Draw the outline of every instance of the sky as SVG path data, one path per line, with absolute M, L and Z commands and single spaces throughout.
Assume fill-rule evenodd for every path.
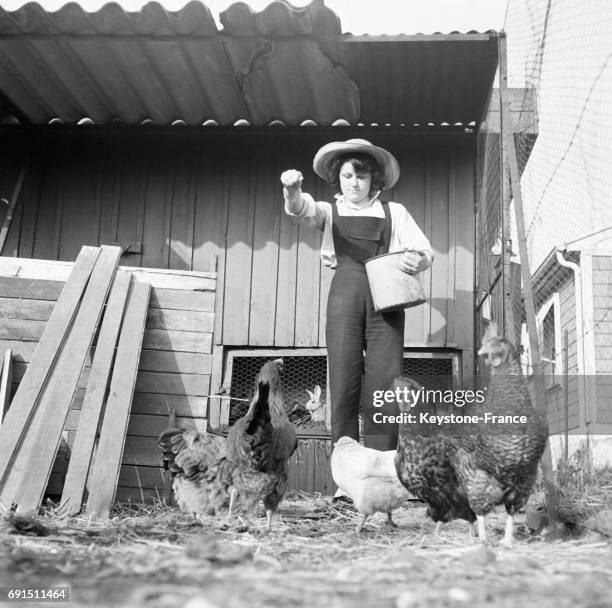
M 340 17 L 343 31 L 355 34 L 406 34 L 477 30 L 502 29 L 507 0 L 325 0 L 325 5 L 331 8 Z M 233 0 L 206 0 L 202 2 L 209 7 L 214 17 L 218 20 L 219 13 L 232 4 Z M 65 0 L 40 0 L 37 2 L 47 10 L 54 11 L 66 4 Z M 105 0 L 82 0 L 78 3 L 89 11 L 95 11 L 105 4 Z M 128 11 L 138 11 L 144 3 L 140 0 L 122 0 L 118 3 Z M 15 10 L 24 4 L 24 0 L 0 0 L 0 6 L 8 11 Z M 186 4 L 186 0 L 163 0 L 159 2 L 169 10 L 178 10 Z M 248 0 L 247 4 L 255 11 L 259 11 L 269 5 L 272 0 Z M 304 0 L 293 0 L 292 5 L 297 7 L 306 6 L 311 2 Z

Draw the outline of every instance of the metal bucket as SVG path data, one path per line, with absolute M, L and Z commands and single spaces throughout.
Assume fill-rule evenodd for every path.
M 365 265 L 375 310 L 381 312 L 385 312 L 412 307 L 422 304 L 426 301 L 424 290 L 417 275 L 409 275 L 398 268 L 398 261 L 403 252 L 394 252 L 377 256 L 366 260 Z

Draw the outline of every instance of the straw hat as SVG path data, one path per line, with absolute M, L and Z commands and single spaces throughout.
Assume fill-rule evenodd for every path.
M 318 150 L 313 160 L 313 168 L 316 174 L 330 184 L 333 180 L 332 169 L 333 164 L 337 157 L 349 153 L 361 153 L 370 155 L 376 160 L 382 171 L 385 188 L 391 188 L 398 180 L 400 173 L 399 164 L 393 155 L 383 148 L 375 146 L 368 141 L 363 139 L 350 139 L 344 142 L 332 142 L 325 145 Z

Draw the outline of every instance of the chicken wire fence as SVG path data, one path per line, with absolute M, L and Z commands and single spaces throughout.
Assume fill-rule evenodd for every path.
M 318 402 L 323 409 L 327 407 L 326 399 L 327 379 L 327 359 L 325 355 L 311 356 L 283 356 L 282 393 L 289 420 L 296 426 L 305 429 L 316 428 L 322 430 L 325 426 L 324 422 L 313 420 L 313 414 Z M 256 376 L 266 362 L 279 357 L 279 352 L 269 356 L 235 356 L 232 361 L 230 393 L 229 424 L 231 425 L 246 414 L 253 394 Z M 451 358 L 434 358 L 404 357 L 402 373 L 416 380 L 427 388 L 445 389 L 453 387 L 453 362 Z M 321 396 L 319 400 L 313 400 L 307 391 L 314 392 L 316 385 L 321 388 Z M 361 404 L 362 410 L 364 406 L 362 397 Z
M 595 342 L 597 359 L 599 337 L 612 333 L 610 303 L 612 296 L 612 205 L 609 199 L 612 186 L 612 4 L 607 0 L 509 0 L 504 26 L 506 32 L 508 91 L 511 106 L 510 121 L 519 172 L 527 259 L 520 259 L 516 209 L 509 173 L 509 146 L 503 146 L 504 116 L 501 112 L 499 88 L 495 89 L 477 139 L 477 301 L 479 336 L 485 319 L 497 322 L 506 337 L 519 347 L 524 372 L 529 376 L 533 371 L 526 320 L 521 265 L 527 264 L 532 283 L 538 342 L 544 376 L 551 432 L 578 426 L 581 415 L 586 420 L 586 400 L 579 397 L 580 376 L 590 373 L 582 350 L 587 341 Z M 593 363 L 591 373 L 612 371 L 605 367 L 612 354 Z M 499 61 L 504 62 L 503 45 Z
M 314 393 L 315 386 L 319 386 L 321 390 L 321 406 L 325 405 L 327 380 L 327 360 L 325 355 L 315 356 L 283 356 L 282 393 L 287 413 L 290 421 L 297 426 L 301 427 L 310 426 L 311 420 L 311 412 L 305 407 L 310 399 L 307 389 Z M 253 394 L 256 376 L 264 364 L 268 361 L 278 358 L 282 354 L 276 353 L 270 356 L 239 356 L 233 358 L 231 374 L 231 394 L 229 414 L 229 421 L 230 425 L 246 414 Z

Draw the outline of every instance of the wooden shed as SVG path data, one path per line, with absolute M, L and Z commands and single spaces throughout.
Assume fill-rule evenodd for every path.
M 178 334 L 164 343 L 165 377 L 138 386 L 126 447 L 120 497 L 155 496 L 162 483 L 155 437 L 167 424 L 167 408 L 177 407 L 184 426 L 222 428 L 233 416 L 227 397 L 241 398 L 256 368 L 266 357 L 282 355 L 290 362 L 285 394 L 290 409 L 300 409 L 314 385 L 326 386 L 325 304 L 332 274 L 319 260 L 320 235 L 300 228 L 283 213 L 279 174 L 292 166 L 305 173 L 304 189 L 324 201 L 333 194 L 311 171 L 312 155 L 325 142 L 362 136 L 392 151 L 403 169 L 399 183 L 384 198 L 404 203 L 432 242 L 435 264 L 422 276 L 429 302 L 407 312 L 405 343 L 406 371 L 447 376 L 459 385 L 474 373 L 474 314 L 476 183 L 476 139 L 489 103 L 498 60 L 498 33 L 375 36 L 342 34 L 339 17 L 317 0 L 300 10 L 278 0 L 258 14 L 239 2 L 221 14 L 222 29 L 218 29 L 207 7 L 192 1 L 179 12 L 167 12 L 152 2 L 136 13 L 126 13 L 113 3 L 91 14 L 72 3 L 51 14 L 33 2 L 10 14 L 0 9 L 0 113 L 3 144 L 0 154 L 0 195 L 9 201 L 22 167 L 26 172 L 2 256 L 61 262 L 73 262 L 82 245 L 119 244 L 124 248 L 121 265 L 146 268 L 153 274 L 172 270 L 175 280 L 217 273 L 210 329 L 196 324 L 209 322 L 191 313 L 186 326 L 157 328 Z M 330 448 L 327 430 L 306 427 L 293 470 L 292 487 L 326 493 L 332 490 L 327 463 Z M 12 294 L 0 293 L 1 341 L 12 340 L 18 363 L 26 364 L 36 336 L 28 325 L 45 319 L 21 319 L 24 333 L 17 337 L 6 312 Z M 213 330 L 209 349 L 193 341 Z M 149 317 L 150 331 L 160 317 Z

